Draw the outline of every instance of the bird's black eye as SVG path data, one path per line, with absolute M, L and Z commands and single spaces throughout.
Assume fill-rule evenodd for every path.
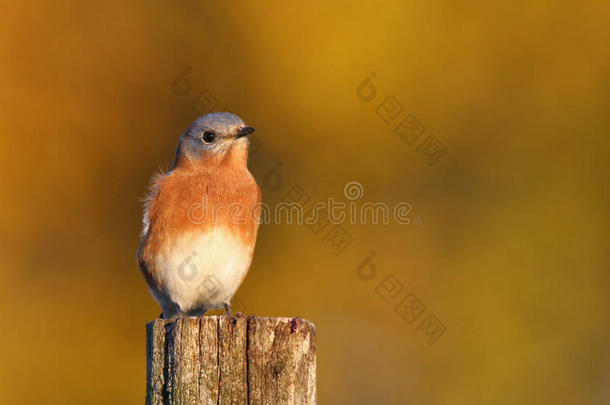
M 213 142 L 215 138 L 216 134 L 212 131 L 205 131 L 202 138 L 204 143 L 209 144 Z

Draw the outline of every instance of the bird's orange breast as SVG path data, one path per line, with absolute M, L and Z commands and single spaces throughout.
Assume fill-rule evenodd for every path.
M 186 164 L 177 167 L 166 175 L 160 176 L 154 181 L 147 207 L 146 217 L 149 227 L 140 257 L 147 263 L 153 263 L 153 257 L 183 235 L 188 233 L 207 232 L 217 227 L 229 230 L 245 246 L 254 247 L 259 221 L 261 195 L 259 187 L 245 165 L 224 165 Z M 155 268 L 149 268 L 149 277 L 155 279 Z

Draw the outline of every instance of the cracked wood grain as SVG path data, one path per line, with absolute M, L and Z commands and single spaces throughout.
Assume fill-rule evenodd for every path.
M 228 404 L 295 404 L 310 405 L 316 403 L 316 359 L 315 326 L 309 321 L 297 318 L 278 318 L 207 316 L 199 318 L 181 318 L 170 320 L 158 319 L 147 323 L 147 387 L 146 404 L 155 405 Z

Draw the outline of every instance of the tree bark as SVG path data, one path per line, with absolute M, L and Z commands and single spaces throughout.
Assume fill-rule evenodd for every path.
M 298 318 L 278 318 L 205 316 L 200 318 L 155 319 L 147 324 L 147 405 L 236 404 L 294 404 L 311 405 L 316 403 L 316 358 L 315 327 L 311 322 Z

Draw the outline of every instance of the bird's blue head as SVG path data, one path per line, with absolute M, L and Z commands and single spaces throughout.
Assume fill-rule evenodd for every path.
M 178 159 L 182 156 L 187 156 L 191 159 L 195 159 L 213 157 L 218 157 L 222 158 L 228 151 L 235 149 L 242 151 L 247 155 L 247 135 L 251 134 L 256 129 L 245 125 L 243 121 L 236 115 L 226 112 L 220 112 L 207 114 L 194 121 L 185 132 L 180 139 L 176 158 Z

